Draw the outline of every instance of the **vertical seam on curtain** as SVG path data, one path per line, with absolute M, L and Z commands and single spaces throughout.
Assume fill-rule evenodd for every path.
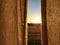
M 23 35 L 22 33 L 23 39 L 22 38 L 23 41 L 23 45 L 25 45 L 25 24 L 26 16 L 25 18 L 26 11 L 25 13 L 26 9 L 26 6 L 25 8 L 26 4 L 26 0 L 20 0 L 20 6 L 21 18 L 21 24 L 22 22 L 21 27 L 22 25 L 24 29 L 23 30 Z
M 22 22 L 22 3 L 21 2 L 23 1 L 20 0 L 20 6 L 21 18 L 21 24 Z
M 20 8 L 21 16 L 21 24 L 22 22 L 21 26 L 23 26 L 24 29 L 24 13 L 23 15 L 24 11 L 23 13 L 24 9 L 23 10 L 24 3 L 23 5 L 24 1 L 25 0 L 20 0 L 20 6 L 21 10 Z M 23 43 L 22 41 L 23 45 L 24 45 L 24 40 L 25 42 L 24 38 L 25 36 L 24 32 L 25 32 L 23 28 L 22 33 L 23 31 L 22 37 Z
M 19 40 L 18 35 L 19 37 L 18 32 L 18 19 L 17 10 L 17 6 L 18 0 L 14 0 L 16 1 L 15 9 L 16 7 L 16 16 L 15 14 L 16 22 L 16 29 L 17 27 L 16 31 L 17 41 L 17 45 L 19 45 L 19 41 L 17 40 Z
M 22 20 L 24 17 L 22 18 L 22 0 L 20 0 L 20 15 L 21 16 L 20 19 L 21 19 L 21 23 L 24 23 L 22 22 L 23 20 Z M 22 43 L 24 43 L 24 41 L 23 41 L 23 34 L 22 34 Z M 21 27 L 21 30 L 22 30 L 22 27 Z M 22 26 L 22 24 L 21 25 Z M 23 32 L 22 33 L 23 33 Z M 23 45 L 23 44 L 22 44 Z

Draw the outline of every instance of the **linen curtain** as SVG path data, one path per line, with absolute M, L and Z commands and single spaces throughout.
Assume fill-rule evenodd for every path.
M 24 40 L 23 42 L 24 36 L 22 35 L 24 35 L 23 31 L 24 33 L 24 16 L 25 4 L 24 5 L 25 1 L 26 0 L 0 0 L 0 45 L 23 45 Z
M 47 0 L 46 3 L 46 10 L 47 14 L 46 12 L 47 18 L 47 27 L 48 31 L 47 29 L 48 41 L 48 45 L 60 45 L 60 0 Z

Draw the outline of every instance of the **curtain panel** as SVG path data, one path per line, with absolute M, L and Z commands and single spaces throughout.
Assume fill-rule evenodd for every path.
M 48 45 L 60 45 L 60 0 L 47 0 L 46 3 L 46 10 L 47 22 L 47 29 L 48 41 Z
M 25 4 L 24 5 L 25 1 L 26 0 L 0 0 L 0 45 L 23 45 L 24 40 L 23 42 L 24 36 L 23 37 L 24 34 L 24 16 Z

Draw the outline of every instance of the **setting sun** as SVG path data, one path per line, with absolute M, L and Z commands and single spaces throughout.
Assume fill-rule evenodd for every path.
M 41 19 L 37 17 L 36 16 L 33 20 L 33 23 L 41 23 Z
M 41 15 L 40 17 L 36 16 L 34 17 L 32 17 L 28 18 L 28 23 L 40 23 L 40 25 L 42 21 L 41 20 Z

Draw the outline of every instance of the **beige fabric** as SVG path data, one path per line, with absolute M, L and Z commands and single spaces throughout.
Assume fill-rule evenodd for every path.
M 47 0 L 46 2 L 47 6 L 46 4 L 47 8 L 46 7 L 47 14 L 47 23 L 48 35 L 48 45 L 60 45 L 60 0 Z
M 24 0 L 0 0 L 0 45 L 23 45 L 23 35 L 22 37 L 23 34 L 24 28 L 23 24 L 24 26 Z

